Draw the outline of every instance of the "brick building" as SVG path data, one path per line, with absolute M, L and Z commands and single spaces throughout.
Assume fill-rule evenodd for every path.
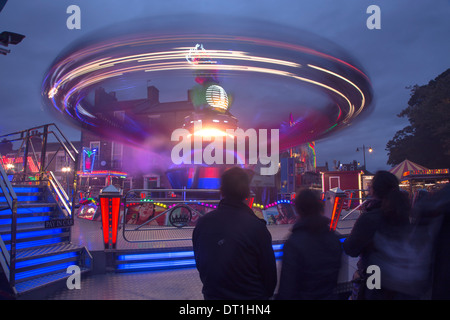
M 171 187 L 165 173 L 171 163 L 166 150 L 171 135 L 150 138 L 140 147 L 125 144 L 117 140 L 106 139 L 83 129 L 81 136 L 81 147 L 90 150 L 97 149 L 97 153 L 93 171 L 120 175 L 122 179 L 116 182 L 123 190 L 142 188 Z M 162 127 L 169 133 L 178 128 L 182 127 L 186 117 L 194 111 L 194 107 L 190 101 L 187 92 L 187 100 L 172 102 L 160 102 L 158 89 L 150 85 L 147 89 L 147 97 L 142 99 L 118 101 L 114 92 L 108 93 L 102 88 L 98 88 L 95 92 L 93 111 L 108 110 L 109 115 L 120 121 L 127 119 L 141 123 L 146 127 L 157 126 Z

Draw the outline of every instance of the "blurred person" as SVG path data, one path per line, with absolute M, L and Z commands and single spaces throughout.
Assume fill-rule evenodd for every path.
M 450 300 L 450 205 L 450 186 L 448 183 L 445 187 L 438 191 L 429 194 L 417 201 L 414 211 L 415 222 L 414 225 L 414 238 L 418 245 L 426 246 L 429 250 L 430 260 L 430 298 L 440 300 Z
M 284 245 L 280 283 L 277 299 L 298 300 L 337 299 L 336 289 L 342 256 L 342 248 L 339 238 L 335 232 L 330 229 L 330 220 L 324 216 L 324 205 L 318 193 L 309 189 L 305 189 L 298 192 L 295 199 L 295 208 L 299 218 L 292 229 L 292 233 Z
M 400 190 L 398 178 L 388 171 L 378 171 L 373 178 L 371 188 L 371 200 L 368 200 L 361 215 L 355 223 L 350 234 L 343 244 L 345 253 L 353 257 L 360 257 L 354 279 L 356 289 L 352 294 L 351 299 L 385 300 L 390 299 L 419 299 L 427 285 L 427 271 L 426 266 L 428 262 L 424 260 L 411 238 L 412 230 L 409 219 L 410 213 L 410 202 L 407 195 Z M 380 269 L 381 289 L 369 289 L 366 285 L 367 275 L 366 270 L 369 265 L 377 265 Z
M 222 197 L 217 209 L 206 214 L 199 219 L 192 236 L 195 261 L 203 286 L 202 292 L 206 300 L 217 300 L 221 299 L 236 300 L 263 300 L 271 298 L 274 292 L 277 280 L 276 263 L 274 252 L 272 246 L 272 238 L 267 228 L 264 220 L 258 218 L 244 202 L 250 193 L 250 179 L 246 172 L 237 166 L 224 172 L 221 178 L 221 185 L 220 189 Z

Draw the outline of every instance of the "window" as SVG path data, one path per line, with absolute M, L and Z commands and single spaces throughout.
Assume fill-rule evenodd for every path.
M 330 176 L 329 179 L 329 189 L 332 189 L 338 187 L 336 188 L 340 188 L 340 177 L 338 176 Z
M 152 175 L 148 176 L 144 176 L 144 189 L 149 189 L 158 188 L 160 185 L 160 176 L 158 175 Z
M 97 157 L 100 153 L 100 141 L 91 141 L 90 144 L 90 148 L 91 150 L 95 148 L 97 149 Z
M 127 191 L 131 189 L 132 189 L 132 178 L 126 178 L 123 182 L 123 189 Z
M 111 158 L 112 168 L 115 169 L 121 169 L 122 165 L 123 148 L 123 144 L 118 143 L 116 142 L 112 142 L 112 153 Z

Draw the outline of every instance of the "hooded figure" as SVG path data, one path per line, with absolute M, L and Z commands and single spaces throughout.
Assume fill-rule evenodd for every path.
M 338 299 L 335 291 L 337 286 L 338 276 L 341 264 L 342 250 L 339 238 L 335 232 L 330 230 L 330 220 L 323 216 L 324 207 L 319 195 L 313 190 L 306 189 L 301 191 L 295 197 L 295 208 L 300 218 L 293 227 L 292 233 L 284 245 L 280 284 L 277 299 L 294 300 Z

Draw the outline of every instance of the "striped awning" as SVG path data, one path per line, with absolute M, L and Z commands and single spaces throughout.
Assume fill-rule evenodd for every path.
M 402 162 L 391 169 L 388 171 L 390 172 L 397 176 L 398 180 L 402 180 L 403 174 L 403 173 L 407 171 L 422 170 L 428 170 L 428 168 L 424 167 L 413 162 L 407 159 Z

